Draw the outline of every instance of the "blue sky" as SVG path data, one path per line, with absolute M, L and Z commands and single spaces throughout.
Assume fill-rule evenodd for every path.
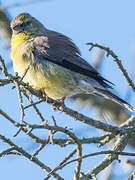
M 8 10 L 12 18 L 13 18 L 20 13 L 27 12 L 31 14 L 43 23 L 48 28 L 62 33 L 72 38 L 75 43 L 77 44 L 81 51 L 83 56 L 90 64 L 94 64 L 93 57 L 94 51 L 90 52 L 88 51 L 88 47 L 84 44 L 88 42 L 99 43 L 111 48 L 118 56 L 121 60 L 124 66 L 129 73 L 135 84 L 135 75 L 134 71 L 135 61 L 135 9 L 134 11 L 135 4 L 134 0 L 127 1 L 119 0 L 101 0 L 103 1 L 96 0 L 92 1 L 88 0 L 82 1 L 84 0 L 48 0 L 37 3 L 21 6 L 9 8 Z M 1 173 L 1 178 L 6 180 L 10 178 L 15 180 L 20 179 L 30 179 L 37 180 L 43 179 L 44 173 L 37 167 L 23 158 L 13 157 L 3 157 L 0 163 Z M 127 87 L 127 83 L 117 66 L 113 61 L 111 57 L 105 59 L 101 73 L 106 78 L 115 84 L 115 89 L 121 98 L 128 100 L 126 96 Z M 14 89 L 11 94 L 11 87 L 0 89 L 1 108 L 8 111 L 9 114 L 14 118 L 19 119 L 20 115 L 19 112 L 17 95 Z M 59 161 L 63 158 L 66 153 L 67 152 L 74 148 L 69 146 L 66 150 L 60 148 L 55 151 L 56 147 L 50 146 L 43 152 L 41 152 L 41 157 L 45 157 L 45 163 L 53 167 L 55 167 Z M 41 110 L 49 121 L 52 114 L 58 119 L 58 125 L 64 126 L 68 126 L 72 125 L 76 130 L 80 128 L 82 124 L 78 122 L 73 122 L 70 117 L 64 116 L 59 112 L 53 112 L 48 104 L 40 105 Z M 33 146 L 31 140 L 27 140 L 23 134 L 11 139 L 30 152 L 33 152 L 37 147 Z M 7 135 L 7 137 L 11 137 L 17 130 L 2 118 L 0 132 Z M 0 39 L 0 49 L 2 57 L 10 63 L 10 50 L 5 50 L 5 46 Z M 86 171 L 100 160 L 101 160 L 101 156 L 96 159 L 94 158 L 89 159 L 91 164 L 87 161 L 85 161 L 85 171 Z M 26 112 L 28 120 L 37 122 L 39 121 L 35 118 L 34 112 L 30 114 Z M 65 169 L 61 172 L 62 176 L 67 171 L 69 171 L 69 177 L 72 178 L 71 169 L 72 165 Z M 87 152 L 95 150 L 95 145 L 90 145 L 83 149 Z M 74 109 L 81 111 L 88 115 L 89 115 L 88 109 L 80 109 L 75 106 Z M 9 0 L 3 0 L 1 5 L 5 6 L 9 5 Z M 49 155 L 51 154 L 55 160 L 55 156 L 60 158 L 55 161 L 50 161 Z M 133 106 L 135 106 L 135 94 L 130 101 Z M 93 135 L 94 130 L 88 127 L 88 134 Z M 14 0 L 15 1 L 10 1 L 10 4 L 17 2 L 23 2 Z M 5 173 L 8 167 L 10 173 Z M 129 87 L 129 90 L 132 94 L 132 91 Z M 9 71 L 13 72 L 11 68 Z

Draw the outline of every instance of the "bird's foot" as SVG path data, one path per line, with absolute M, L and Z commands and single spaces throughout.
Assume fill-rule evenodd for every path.
M 44 100 L 46 102 L 48 102 L 48 97 L 45 92 L 44 89 L 40 89 L 42 90 L 39 90 L 39 95 L 43 101 Z
M 57 108 L 54 104 L 54 107 L 52 104 L 52 109 L 55 110 L 65 111 L 64 110 L 64 106 L 65 106 L 64 102 L 65 98 L 64 96 L 63 98 L 56 100 L 59 104 L 59 106 Z
M 65 97 L 63 97 L 63 98 L 56 101 L 60 103 L 60 105 L 58 109 L 62 111 L 64 111 L 64 108 L 65 104 L 64 103 Z

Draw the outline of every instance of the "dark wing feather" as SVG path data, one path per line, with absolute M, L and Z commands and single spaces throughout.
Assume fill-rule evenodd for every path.
M 79 56 L 81 55 L 79 50 L 75 44 L 67 37 L 61 34 L 54 31 L 51 31 L 47 30 L 45 35 L 36 37 L 33 42 L 34 49 L 33 50 L 34 55 L 41 59 L 50 61 L 54 63 L 70 70 L 87 76 L 96 80 L 104 87 L 112 88 L 111 87 L 111 86 L 106 83 L 108 82 L 112 84 L 112 83 L 105 79 L 90 65 L 82 58 Z

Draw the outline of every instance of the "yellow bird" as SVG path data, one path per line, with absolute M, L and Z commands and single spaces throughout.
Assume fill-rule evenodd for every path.
M 92 94 L 102 96 L 115 102 L 126 108 L 131 111 L 133 111 L 133 107 L 123 100 L 118 97 L 112 93 L 109 89 L 111 89 L 110 82 L 104 78 L 90 65 L 82 58 L 79 50 L 75 44 L 69 38 L 64 35 L 54 31 L 49 30 L 42 25 L 39 21 L 27 13 L 22 13 L 15 18 L 11 23 L 11 27 L 13 32 L 11 42 L 11 57 L 13 61 L 14 72 L 17 72 L 19 76 L 23 76 L 27 69 L 28 70 L 24 77 L 23 81 L 30 84 L 33 88 L 37 90 L 41 89 L 45 91 L 46 95 L 51 98 L 57 100 L 80 93 L 85 94 Z

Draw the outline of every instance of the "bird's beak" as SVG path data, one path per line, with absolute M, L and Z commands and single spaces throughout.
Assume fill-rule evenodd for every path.
M 23 27 L 19 24 L 15 25 L 11 28 L 17 33 L 17 34 L 22 32 L 23 31 Z

